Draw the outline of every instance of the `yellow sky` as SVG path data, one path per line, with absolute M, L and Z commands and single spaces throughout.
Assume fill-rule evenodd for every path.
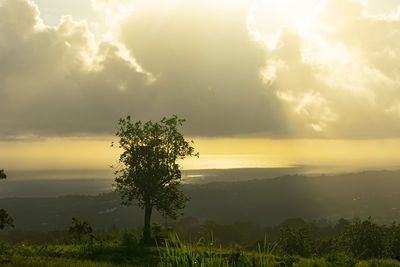
M 311 139 L 289 140 L 257 139 L 225 139 L 217 138 L 203 139 L 195 139 L 195 147 L 200 153 L 200 158 L 192 158 L 184 161 L 182 165 L 186 169 L 232 168 L 249 167 L 282 167 L 306 165 L 318 168 L 327 167 L 349 169 L 392 168 L 400 165 L 400 139 L 374 140 L 316 140 Z M 110 164 L 115 164 L 119 153 L 118 149 L 110 147 L 111 137 L 97 140 L 85 139 L 65 139 L 57 138 L 34 142 L 0 142 L 0 160 L 2 167 L 10 169 L 106 169 Z
M 216 1 L 178 0 L 0 0 L 0 141 L 0 167 L 10 169 L 77 169 L 106 168 L 118 158 L 118 151 L 109 147 L 112 137 L 97 138 L 112 135 L 118 119 L 129 114 L 136 120 L 156 120 L 174 114 L 186 119 L 183 131 L 189 136 L 201 136 L 195 140 L 201 159 L 189 159 L 182 164 L 186 169 L 250 167 L 282 167 L 302 165 L 327 166 L 352 166 L 382 168 L 400 166 L 400 45 L 400 0 L 264 0 L 220 0 Z M 21 135 L 34 137 L 20 142 Z

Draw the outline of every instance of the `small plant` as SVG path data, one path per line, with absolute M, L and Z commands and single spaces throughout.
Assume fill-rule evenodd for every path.
M 267 240 L 267 238 L 265 234 L 263 245 L 261 249 L 261 247 L 260 243 L 258 243 L 258 247 L 257 254 L 253 261 L 254 262 L 253 266 L 272 266 L 275 261 L 274 253 L 275 255 L 277 248 L 277 243 L 270 244 Z

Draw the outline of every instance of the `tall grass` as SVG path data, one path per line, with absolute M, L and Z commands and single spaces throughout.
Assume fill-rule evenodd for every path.
M 277 257 L 274 255 L 277 245 L 268 243 L 265 236 L 263 245 L 258 244 L 258 252 L 247 252 L 239 247 L 233 248 L 230 250 L 222 249 L 222 246 L 217 246 L 212 236 L 209 242 L 205 243 L 202 238 L 194 244 L 190 243 L 185 243 L 181 241 L 176 233 L 170 233 L 169 238 L 165 240 L 165 247 L 158 247 L 160 258 L 160 265 L 169 267 L 188 266 L 197 266 L 201 267 L 206 266 L 217 266 L 221 267 L 236 266 L 258 266 L 262 267 L 267 266 L 271 266 L 277 263 Z
M 213 238 L 206 243 L 202 237 L 195 243 L 188 243 L 182 242 L 176 233 L 170 233 L 169 237 L 165 241 L 165 246 L 158 246 L 159 257 L 160 259 L 159 265 L 167 267 L 176 267 L 185 266 L 189 267 L 196 266 L 202 267 L 209 266 L 223 267 L 234 266 L 258 267 L 283 266 L 326 267 L 324 266 L 334 267 L 338 266 L 345 267 L 357 267 L 400 266 L 399 262 L 395 260 L 377 259 L 373 259 L 366 261 L 360 261 L 347 254 L 340 252 L 331 253 L 322 258 L 303 258 L 299 256 L 283 254 L 277 243 L 268 243 L 266 236 L 263 242 L 259 243 L 256 251 L 246 251 L 238 247 L 228 250 L 215 245 Z

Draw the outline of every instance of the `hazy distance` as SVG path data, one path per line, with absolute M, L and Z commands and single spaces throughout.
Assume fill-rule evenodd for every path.
M 187 120 L 183 129 L 185 136 L 193 138 L 200 157 L 181 162 L 184 170 L 259 168 L 277 168 L 287 173 L 331 173 L 400 168 L 400 65 L 399 0 L 378 1 L 337 0 L 227 1 L 165 0 L 115 0 L 71 1 L 66 4 L 60 0 L 0 0 L 0 167 L 7 171 L 10 180 L 1 183 L 1 188 L 12 188 L 12 182 L 47 180 L 67 181 L 65 188 L 75 188 L 62 193 L 91 193 L 109 189 L 113 179 L 108 166 L 116 163 L 120 150 L 109 148 L 118 119 L 129 114 L 136 120 L 157 120 L 175 113 Z M 71 185 L 79 180 L 91 182 L 104 181 L 92 186 Z M 88 172 L 75 170 L 106 170 L 99 172 Z M 212 175 L 205 180 L 218 179 Z M 208 176 L 199 172 L 197 177 Z M 270 176 L 266 170 L 265 179 Z M 240 179 L 247 179 L 244 173 Z

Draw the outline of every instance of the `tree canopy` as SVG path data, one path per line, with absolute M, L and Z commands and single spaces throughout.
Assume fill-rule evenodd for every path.
M 72 222 L 68 229 L 69 233 L 76 235 L 80 242 L 83 236 L 91 234 L 93 231 L 92 227 L 91 226 L 88 221 L 82 221 L 78 218 L 76 217 L 72 217 Z
M 6 172 L 5 174 L 4 169 L 0 169 L 0 179 L 6 179 L 7 177 Z
M 133 122 L 130 116 L 119 120 L 116 135 L 119 138 L 118 145 L 122 152 L 119 158 L 119 166 L 115 168 L 115 175 L 116 175 L 114 187 L 121 195 L 123 205 L 131 205 L 133 200 L 141 208 L 145 210 L 144 236 L 144 240 L 148 241 L 150 237 L 150 219 L 153 207 L 164 216 L 175 219 L 180 215 L 179 210 L 183 209 L 188 199 L 180 189 L 180 184 L 182 176 L 180 166 L 178 162 L 188 156 L 198 156 L 193 147 L 193 141 L 187 141 L 177 127 L 183 126 L 184 120 L 175 115 L 170 118 L 163 118 L 161 121 L 154 123 L 150 121 L 144 123 L 140 121 Z M 116 145 L 112 142 L 112 146 Z

